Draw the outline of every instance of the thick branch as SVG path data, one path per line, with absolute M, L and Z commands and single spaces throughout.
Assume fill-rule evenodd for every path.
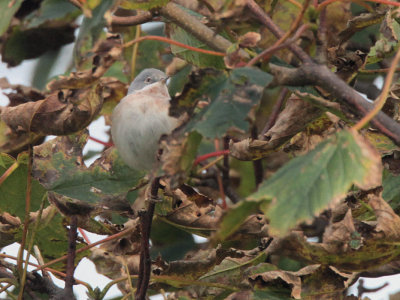
M 160 13 L 165 17 L 184 29 L 185 30 L 190 33 L 199 40 L 203 42 L 212 49 L 223 52 L 226 52 L 228 48 L 233 44 L 223 37 L 217 34 L 211 29 L 202 23 L 195 17 L 188 14 L 180 8 L 180 6 L 170 1 L 165 7 L 161 8 Z
M 367 101 L 346 83 L 333 73 L 324 65 L 318 65 L 314 63 L 305 63 L 300 68 L 292 69 L 274 65 L 270 65 L 272 73 L 275 75 L 273 84 L 278 85 L 298 86 L 315 85 L 322 88 L 340 101 L 350 106 L 355 114 L 362 117 L 364 115 L 373 108 L 373 104 Z M 382 132 L 393 140 L 399 145 L 400 143 L 400 124 L 398 123 L 382 112 L 379 112 L 373 120 L 372 123 Z

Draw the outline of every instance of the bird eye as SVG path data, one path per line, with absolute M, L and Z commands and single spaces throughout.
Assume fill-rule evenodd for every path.
M 151 77 L 147 77 L 145 80 L 146 83 L 150 83 L 151 81 Z

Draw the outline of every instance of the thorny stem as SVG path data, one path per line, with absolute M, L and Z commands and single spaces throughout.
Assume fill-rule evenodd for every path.
M 146 211 L 142 211 L 140 215 L 141 235 L 141 248 L 140 257 L 139 274 L 137 285 L 137 289 L 135 295 L 135 300 L 145 300 L 151 273 L 151 261 L 149 247 L 149 243 L 152 221 L 154 213 L 155 206 L 155 202 L 158 196 L 158 190 L 160 186 L 160 179 L 161 178 L 157 177 L 153 179 L 151 186 L 149 205 Z
M 194 47 L 175 41 L 165 37 L 148 35 L 150 36 L 145 36 L 135 39 L 124 44 L 123 47 L 129 47 L 134 44 L 145 40 L 155 40 L 175 45 L 193 51 L 211 55 L 219 56 L 223 56 L 227 55 L 225 53 L 213 51 Z
M 375 104 L 372 110 L 371 110 L 356 124 L 352 127 L 352 129 L 357 131 L 364 127 L 364 126 L 374 118 L 383 107 L 386 101 L 388 95 L 395 71 L 400 59 L 400 49 L 399 49 L 396 54 L 392 62 L 385 80 L 385 84 L 384 85 L 381 93 L 379 97 L 375 100 Z

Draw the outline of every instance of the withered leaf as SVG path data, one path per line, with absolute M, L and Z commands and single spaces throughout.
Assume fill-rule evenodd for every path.
M 400 218 L 393 210 L 390 206 L 380 195 L 378 196 L 372 193 L 368 194 L 368 203 L 372 208 L 377 218 L 378 223 L 375 229 L 377 233 L 377 237 L 388 239 L 392 241 L 399 240 L 400 236 Z
M 310 265 L 301 269 L 296 272 L 285 271 L 279 270 L 275 270 L 253 275 L 248 278 L 253 284 L 257 284 L 257 282 L 261 282 L 261 285 L 273 286 L 277 284 L 280 285 L 279 281 L 282 281 L 290 286 L 292 290 L 291 296 L 296 299 L 301 299 L 302 286 L 301 277 L 302 276 L 310 274 L 316 271 L 320 267 L 320 264 Z
M 265 138 L 272 144 L 271 147 L 276 147 L 282 144 L 296 134 L 305 128 L 307 124 L 318 117 L 322 114 L 322 110 L 300 99 L 296 96 L 291 96 L 288 100 L 284 109 L 279 115 L 277 120 L 272 128 L 268 130 L 265 134 Z
M 272 144 L 267 141 L 255 140 L 249 138 L 235 143 L 231 140 L 229 145 L 230 155 L 240 160 L 246 161 L 251 160 L 255 160 L 260 159 L 266 156 L 273 151 L 274 148 Z
M 95 85 L 91 88 L 76 90 L 69 90 L 66 95 L 61 91 L 52 93 L 43 100 L 34 102 L 30 102 L 13 107 L 3 107 L 1 110 L 1 118 L 14 132 L 32 132 L 41 135 L 67 135 L 78 131 L 86 127 L 98 113 L 102 106 L 103 100 L 101 96 L 101 89 L 99 85 Z
M 346 214 L 344 218 L 339 222 L 329 224 L 324 233 L 323 238 L 323 245 L 327 251 L 334 253 L 346 252 L 351 248 L 350 243 L 354 234 L 356 230 L 353 222 L 351 210 L 349 209 Z

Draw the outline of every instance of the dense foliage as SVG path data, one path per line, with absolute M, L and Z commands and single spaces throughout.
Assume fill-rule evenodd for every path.
M 1 59 L 11 68 L 32 57 L 39 60 L 31 87 L 12 84 L 5 77 L 0 79 L 0 87 L 6 91 L 10 104 L 0 110 L 0 248 L 17 242 L 40 262 L 41 267 L 66 281 L 65 289 L 55 286 L 45 273 L 27 272 L 20 255 L 13 264 L 0 259 L 1 290 L 18 299 L 72 299 L 72 285 L 86 283 L 73 281 L 74 268 L 84 256 L 91 259 L 99 272 L 113 280 L 124 294 L 137 298 L 167 291 L 169 299 L 353 299 L 345 291 L 361 276 L 376 277 L 399 273 L 400 209 L 400 144 L 398 64 L 400 56 L 400 4 L 394 1 L 242 0 L 157 1 L 41 0 L 1 0 L 0 5 Z M 104 117 L 108 125 L 113 108 L 126 93 L 128 84 L 142 69 L 151 67 L 164 70 L 170 75 L 171 115 L 178 117 L 182 125 L 160 141 L 160 161 L 150 174 L 127 168 L 110 141 L 104 141 L 104 151 L 83 156 L 82 150 L 90 137 L 87 128 L 93 120 Z M 51 67 L 60 55 L 62 45 L 74 43 L 71 66 L 64 74 L 49 79 Z M 75 237 L 76 226 L 87 231 L 110 236 L 98 248 L 87 246 L 90 241 Z M 106 299 L 108 290 L 87 285 L 89 299 Z M 147 245 L 146 226 L 151 226 L 151 264 L 142 257 Z M 152 225 L 144 216 L 150 217 L 148 197 L 157 197 Z M 382 90 L 372 83 L 381 75 L 387 79 Z M 86 167 L 84 160 L 95 154 L 101 155 L 92 165 Z M 196 243 L 192 234 L 206 237 L 208 242 Z M 141 28 L 140 24 L 151 21 L 163 22 Z M 144 280 L 146 269 L 151 271 L 149 284 Z M 55 139 L 44 141 L 48 135 L 57 135 Z

